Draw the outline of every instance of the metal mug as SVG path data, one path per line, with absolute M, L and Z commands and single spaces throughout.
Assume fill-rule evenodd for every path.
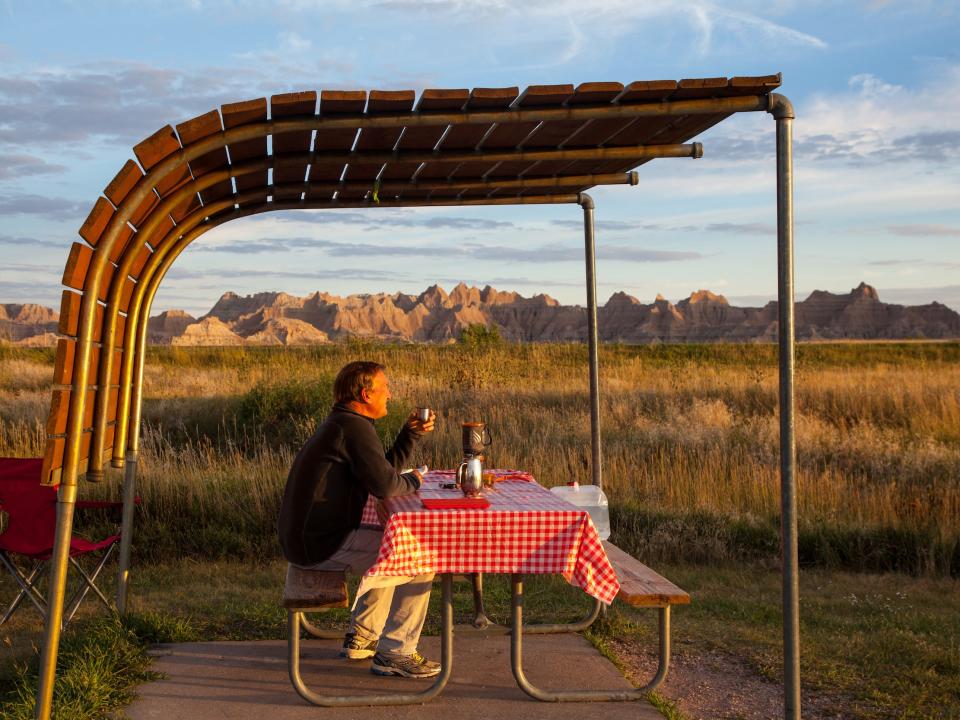
M 417 419 L 424 423 L 429 421 L 431 412 L 430 408 L 422 407 L 417 409 Z
M 485 448 L 489 446 L 492 442 L 492 438 L 490 433 L 485 424 L 481 422 L 464 422 L 462 425 L 462 444 L 464 455 L 479 455 L 483 453 Z
M 483 484 L 483 476 L 482 464 L 479 458 L 475 457 L 471 457 L 464 460 L 457 469 L 456 480 L 464 495 L 470 497 L 478 496 L 482 490 Z

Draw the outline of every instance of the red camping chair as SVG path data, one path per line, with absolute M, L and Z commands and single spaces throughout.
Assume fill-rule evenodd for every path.
M 57 491 L 55 487 L 40 484 L 42 459 L 0 458 L 0 508 L 6 521 L 0 533 L 0 559 L 20 586 L 20 592 L 13 600 L 0 621 L 1 626 L 15 612 L 26 597 L 46 619 L 47 604 L 36 584 L 53 552 L 57 507 Z M 70 546 L 70 563 L 77 571 L 82 582 L 66 606 L 63 616 L 63 628 L 67 625 L 91 589 L 107 607 L 112 607 L 104 595 L 94 583 L 121 536 L 116 534 L 95 543 L 76 535 L 72 536 Z M 98 552 L 103 552 L 93 572 L 89 573 L 79 564 L 76 557 Z M 122 502 L 78 501 L 75 508 L 122 508 Z M 31 565 L 27 572 L 13 561 L 14 554 L 26 558 Z

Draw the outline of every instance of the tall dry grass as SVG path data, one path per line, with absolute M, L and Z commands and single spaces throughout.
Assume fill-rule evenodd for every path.
M 483 419 L 493 430 L 490 464 L 530 469 L 544 485 L 589 480 L 589 422 L 585 348 L 576 345 L 400 346 L 356 341 L 307 349 L 153 349 L 146 375 L 140 490 L 144 498 L 140 552 L 221 555 L 276 553 L 273 525 L 285 475 L 293 454 L 326 410 L 328 381 L 343 363 L 361 356 L 386 363 L 390 370 L 395 409 L 381 425 L 384 438 L 396 430 L 407 408 L 425 403 L 438 410 L 438 430 L 422 444 L 417 461 L 444 468 L 458 461 L 460 421 Z M 796 421 L 802 559 L 869 569 L 901 569 L 916 572 L 960 572 L 960 347 L 957 343 L 801 345 L 798 356 Z M 707 560 L 738 554 L 760 556 L 776 554 L 779 481 L 776 352 L 771 346 L 604 346 L 601 352 L 604 487 L 614 506 L 615 530 L 637 551 L 669 559 Z M 0 454 L 31 455 L 40 452 L 52 357 L 7 350 L 0 358 Z M 116 493 L 109 485 L 94 492 Z

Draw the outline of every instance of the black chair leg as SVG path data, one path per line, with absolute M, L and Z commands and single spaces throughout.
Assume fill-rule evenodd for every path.
M 6 552 L 0 552 L 0 559 L 14 578 L 20 587 L 20 591 L 11 603 L 0 622 L 2 626 L 19 607 L 25 597 L 29 598 L 44 619 L 46 616 L 46 602 L 35 586 L 35 580 L 45 566 L 45 561 L 35 561 L 34 565 L 29 574 L 25 575 L 9 558 Z
M 76 612 L 90 590 L 94 591 L 101 601 L 111 611 L 113 607 L 105 596 L 95 584 L 96 580 L 116 546 L 112 544 L 106 551 L 92 574 L 88 574 L 74 558 L 70 558 L 70 562 L 77 571 L 83 582 L 82 586 L 76 591 L 65 612 L 62 627 L 65 628 Z

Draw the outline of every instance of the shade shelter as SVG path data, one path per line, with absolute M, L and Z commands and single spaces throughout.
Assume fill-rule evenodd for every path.
M 594 484 L 601 485 L 600 431 L 593 217 L 595 204 L 586 191 L 598 185 L 638 183 L 635 168 L 655 158 L 700 156 L 702 148 L 689 140 L 737 112 L 770 112 L 776 120 L 781 459 L 784 589 L 785 717 L 799 717 L 798 605 L 793 413 L 792 106 L 778 93 L 780 75 L 768 76 L 568 85 L 422 91 L 333 91 L 293 93 L 229 104 L 175 126 L 165 126 L 133 148 L 137 161 L 128 160 L 95 203 L 66 262 L 54 382 L 42 482 L 59 485 L 57 537 L 50 575 L 50 605 L 41 660 L 36 718 L 50 717 L 72 521 L 81 473 L 90 481 L 102 480 L 106 463 L 124 470 L 124 508 L 117 605 L 122 613 L 126 605 L 147 327 L 152 300 L 166 273 L 183 250 L 206 231 L 231 220 L 274 210 L 478 205 L 579 204 L 584 214 L 591 408 L 591 465 Z

